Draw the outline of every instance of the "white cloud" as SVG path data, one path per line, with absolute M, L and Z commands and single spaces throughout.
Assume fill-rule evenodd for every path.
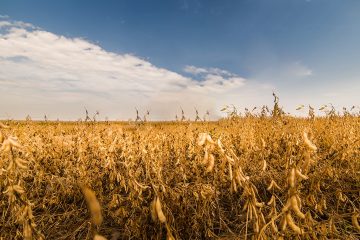
M 201 79 L 187 77 L 172 71 L 155 66 L 148 61 L 130 54 L 119 54 L 107 51 L 95 44 L 80 38 L 70 38 L 51 33 L 24 22 L 6 20 L 0 22 L 0 109 L 17 119 L 30 113 L 39 118 L 46 112 L 55 117 L 76 119 L 81 113 L 84 106 L 100 109 L 106 116 L 125 119 L 133 115 L 135 106 L 151 107 L 158 110 L 154 115 L 160 118 L 170 117 L 180 105 L 193 107 L 200 105 L 203 110 L 212 109 L 218 103 L 217 99 L 220 95 L 238 89 L 244 85 L 245 79 L 227 71 L 216 68 L 197 68 L 193 66 L 187 66 L 183 71 L 196 75 Z M 169 101 L 177 105 L 168 105 Z

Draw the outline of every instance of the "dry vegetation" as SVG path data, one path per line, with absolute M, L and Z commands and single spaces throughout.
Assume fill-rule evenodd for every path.
M 279 113 L 272 116 L 256 116 L 234 117 L 216 122 L 148 123 L 137 125 L 114 123 L 101 123 L 27 122 L 4 121 L 0 126 L 0 239 L 108 239 L 314 239 L 360 239 L 359 219 L 360 199 L 360 117 L 351 115 L 301 118 L 284 117 Z

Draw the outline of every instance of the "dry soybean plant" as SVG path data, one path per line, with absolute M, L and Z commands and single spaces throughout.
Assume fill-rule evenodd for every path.
M 14 236 L 28 240 L 33 239 L 44 239 L 44 236 L 37 229 L 32 209 L 33 205 L 27 196 L 27 190 L 24 186 L 23 172 L 27 171 L 29 162 L 25 160 L 26 154 L 23 146 L 19 143 L 17 138 L 12 136 L 5 137 L 1 131 L 0 133 L 0 167 L 1 165 L 0 176 L 1 182 L 0 189 L 7 198 L 7 208 L 2 208 L 2 217 L 4 225 L 2 225 L 3 230 L 11 230 Z M 0 125 L 0 129 L 7 129 L 8 127 L 1 123 Z M 2 205 L 6 202 L 5 198 L 2 198 Z M 14 225 L 18 226 L 14 229 Z
M 272 112 L 265 106 L 259 109 L 260 113 L 250 112 L 242 117 L 236 109 L 230 110 L 229 117 L 216 122 L 186 121 L 183 113 L 179 122 L 137 124 L 125 123 L 111 123 L 10 121 L 0 124 L 0 206 L 1 210 L 0 229 L 0 239 L 149 239 L 359 239 L 360 179 L 360 118 L 349 111 L 341 116 L 329 111 L 329 115 L 316 118 L 312 106 L 308 118 L 296 118 L 283 114 L 275 97 L 276 108 Z

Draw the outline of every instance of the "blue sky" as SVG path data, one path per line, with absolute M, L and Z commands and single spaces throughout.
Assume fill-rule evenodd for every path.
M 180 106 L 192 114 L 194 106 L 204 113 L 208 108 L 217 116 L 222 105 L 233 104 L 242 108 L 272 103 L 272 91 L 277 92 L 286 111 L 293 112 L 298 104 L 311 104 L 317 107 L 330 102 L 339 107 L 359 104 L 360 80 L 360 0 L 284 0 L 202 1 L 198 0 L 150 1 L 34 1 L 2 0 L 0 4 L 2 44 L 0 48 L 0 58 L 3 63 L 0 72 L 0 107 L 9 117 L 22 118 L 28 114 L 39 117 L 46 113 L 54 118 L 61 117 L 71 119 L 79 117 L 84 106 L 93 110 L 98 109 L 105 116 L 116 119 L 126 119 L 132 117 L 135 106 L 143 111 L 151 109 L 153 119 L 169 119 L 179 112 Z M 98 50 L 90 52 L 91 57 L 86 60 L 89 53 L 80 47 L 88 44 Z M 26 29 L 26 38 L 18 32 L 10 34 L 13 29 Z M 4 98 L 11 99 L 11 108 L 5 103 Z M 95 64 L 98 71 L 91 71 Z M 67 52 L 66 57 L 57 54 Z M 25 74 L 18 74 L 19 68 Z M 109 68 L 109 63 L 114 64 L 113 68 Z

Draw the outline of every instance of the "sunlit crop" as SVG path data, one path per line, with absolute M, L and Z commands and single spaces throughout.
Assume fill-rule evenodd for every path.
M 325 117 L 316 117 L 310 112 L 307 118 L 287 117 L 276 104 L 273 114 L 250 114 L 242 116 L 231 111 L 228 118 L 215 122 L 185 122 L 149 123 L 69 122 L 3 121 L 0 126 L 0 239 L 213 239 L 360 239 L 359 219 L 360 203 L 360 119 L 356 114 L 341 115 L 330 112 Z

